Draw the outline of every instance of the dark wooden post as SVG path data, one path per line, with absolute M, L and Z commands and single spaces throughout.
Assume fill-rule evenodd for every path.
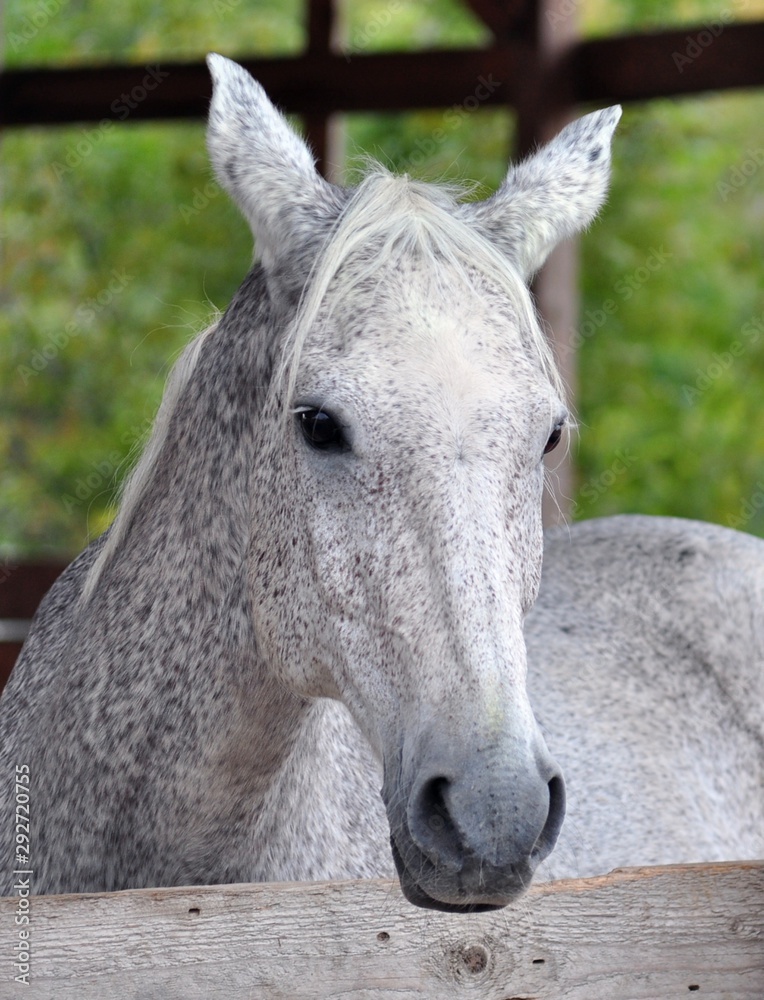
M 514 78 L 519 81 L 513 98 L 517 114 L 516 155 L 521 158 L 553 137 L 574 116 L 573 78 L 565 71 L 566 59 L 577 39 L 576 8 L 567 0 L 527 0 L 522 25 L 524 71 Z M 575 337 L 579 310 L 577 241 L 571 240 L 556 248 L 535 281 L 533 288 L 539 311 L 549 331 L 571 404 L 575 403 L 577 380 Z M 569 451 L 560 449 L 548 457 L 549 487 L 544 496 L 544 522 L 551 525 L 570 518 L 575 484 L 574 464 Z
M 334 0 L 308 0 L 307 9 L 307 53 L 313 55 L 317 54 L 329 55 L 335 47 L 336 32 Z M 327 177 L 331 173 L 330 164 L 332 157 L 330 151 L 332 144 L 331 138 L 333 113 L 330 108 L 318 114 L 308 114 L 303 117 L 306 138 L 316 158 L 318 170 Z

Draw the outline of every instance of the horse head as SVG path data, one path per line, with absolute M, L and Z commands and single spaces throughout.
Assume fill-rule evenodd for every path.
M 245 70 L 218 55 L 209 57 L 215 87 L 207 138 L 216 173 L 251 225 L 266 277 L 273 315 L 283 328 L 264 414 L 258 474 L 272 499 L 270 531 L 259 530 L 255 511 L 248 566 L 251 612 L 258 648 L 282 683 L 302 698 L 334 698 L 345 704 L 381 762 L 392 850 L 404 892 L 413 903 L 434 908 L 472 911 L 505 905 L 527 887 L 535 869 L 553 848 L 564 816 L 564 782 L 535 721 L 527 694 L 523 621 L 537 594 L 542 558 L 543 455 L 560 441 L 568 415 L 558 377 L 526 284 L 557 243 L 588 225 L 606 197 L 610 139 L 620 114 L 617 107 L 585 116 L 508 174 L 497 194 L 482 203 L 464 202 L 456 191 L 373 170 L 352 190 L 331 185 L 319 176 L 307 148 Z

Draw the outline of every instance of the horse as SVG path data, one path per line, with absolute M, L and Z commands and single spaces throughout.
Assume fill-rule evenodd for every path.
M 616 517 L 542 534 L 543 458 L 565 435 L 569 408 L 527 285 L 554 246 L 590 223 L 606 198 L 617 107 L 585 115 L 509 172 L 493 197 L 472 203 L 459 188 L 424 183 L 375 167 L 351 190 L 322 180 L 306 146 L 243 68 L 215 54 L 207 145 L 218 176 L 253 228 L 259 258 L 220 319 L 191 342 L 172 370 L 149 442 L 125 488 L 114 524 L 70 565 L 43 601 L 0 704 L 3 769 L 0 855 L 13 858 L 13 776 L 23 775 L 30 802 L 33 893 L 112 891 L 147 886 L 394 876 L 413 905 L 453 912 L 491 911 L 518 898 L 533 879 L 593 874 L 617 865 L 756 857 L 764 847 L 763 624 L 764 542 L 720 527 L 664 518 Z M 4 865 L 0 892 L 10 893 L 13 876 Z

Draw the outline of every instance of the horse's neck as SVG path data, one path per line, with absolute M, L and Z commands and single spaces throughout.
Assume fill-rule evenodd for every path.
M 204 339 L 197 362 L 170 415 L 164 439 L 155 447 L 157 456 L 141 494 L 127 512 L 122 510 L 115 526 L 120 539 L 119 561 L 133 560 L 130 572 L 138 577 L 151 576 L 159 586 L 170 585 L 180 602 L 200 598 L 215 602 L 223 599 L 245 554 L 250 526 L 254 471 L 257 467 L 256 432 L 269 381 L 275 336 L 261 277 L 256 270 L 240 291 L 223 320 Z
M 379 790 L 382 776 L 368 746 L 345 709 L 338 703 L 321 700 L 312 703 L 302 721 L 299 737 L 274 773 L 266 795 L 258 798 L 257 814 L 250 834 L 256 865 L 247 875 L 252 880 L 319 880 L 328 878 L 390 876 L 394 875 L 388 846 L 389 830 Z M 261 853 L 261 845 L 267 845 L 266 853 Z
M 174 855 L 191 859 L 190 867 L 174 876 L 174 881 L 277 881 L 391 875 L 387 823 L 378 790 L 382 782 L 370 750 L 344 707 L 331 701 L 301 699 L 285 689 L 266 668 L 255 647 L 246 653 L 230 650 L 229 631 L 223 620 L 220 632 L 203 651 L 212 679 L 204 683 L 195 707 L 205 719 L 204 747 L 192 755 L 193 771 L 186 775 L 182 762 L 173 780 L 190 812 L 185 826 L 187 840 Z M 210 843 L 221 845 L 220 857 L 207 868 L 194 868 L 193 858 L 203 856 Z
M 131 693 L 119 710 L 119 725 L 131 725 L 131 740 L 120 749 L 128 758 L 114 775 L 110 794 L 120 803 L 122 775 L 141 773 L 141 796 L 129 826 L 157 840 L 156 858 L 170 857 L 172 867 L 146 873 L 156 884 L 299 879 L 390 874 L 386 823 L 371 753 L 344 708 L 331 702 L 303 700 L 285 689 L 271 672 L 249 630 L 243 567 L 222 601 L 204 616 L 177 610 L 162 591 L 156 595 L 160 611 L 134 617 L 120 613 L 121 571 L 129 562 L 114 565 L 112 584 L 94 609 L 77 667 L 96 679 L 87 699 L 75 709 L 85 716 L 75 735 L 90 742 L 89 759 L 94 772 L 108 776 L 115 763 L 109 741 L 104 741 L 103 706 L 123 690 Z M 138 611 L 144 606 L 145 593 L 135 593 Z M 213 858 L 209 852 L 211 843 L 218 846 Z
M 213 331 L 172 416 L 153 472 L 82 616 L 77 668 L 97 680 L 88 719 L 95 732 L 101 725 L 99 704 L 117 691 L 131 690 L 129 707 L 142 737 L 130 745 L 162 746 L 150 787 L 142 786 L 144 815 L 157 814 L 158 837 L 177 837 L 177 829 L 185 829 L 187 844 L 174 855 L 185 858 L 186 868 L 172 879 L 211 880 L 322 877 L 338 871 L 353 874 L 380 873 L 378 854 L 387 858 L 386 826 L 369 751 L 343 708 L 323 702 L 310 703 L 287 692 L 273 678 L 258 649 L 248 606 L 246 552 L 253 516 L 250 506 L 255 491 L 257 409 L 270 360 L 260 317 L 246 315 L 232 328 Z M 208 843 L 226 844 L 227 861 L 207 857 Z

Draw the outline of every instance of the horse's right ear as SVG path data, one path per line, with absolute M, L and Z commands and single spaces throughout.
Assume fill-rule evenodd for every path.
M 338 215 L 347 197 L 343 189 L 331 185 L 318 174 L 307 146 L 268 99 L 263 88 L 241 66 L 217 54 L 209 54 L 207 62 L 213 81 L 213 93 L 208 122 L 207 140 L 209 153 L 219 182 L 229 193 L 249 223 L 255 236 L 257 252 L 272 279 L 278 274 L 280 283 L 288 281 L 300 287 L 310 269 L 305 263 L 313 258 L 317 242 L 322 242 Z

